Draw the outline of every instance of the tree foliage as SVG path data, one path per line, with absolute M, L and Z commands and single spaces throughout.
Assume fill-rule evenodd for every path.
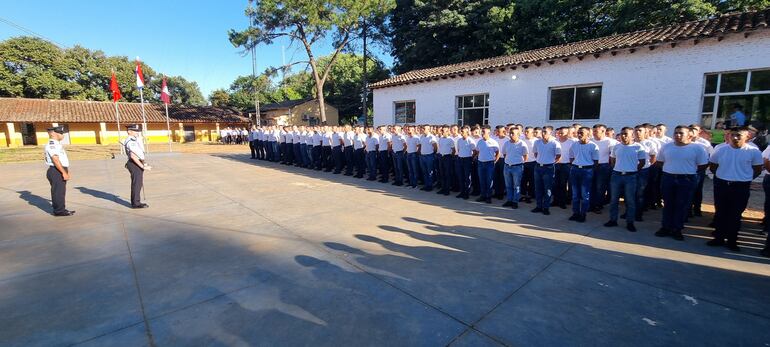
M 106 56 L 102 51 L 89 49 L 79 46 L 63 49 L 45 40 L 31 37 L 15 37 L 0 42 L 0 60 L 4 62 L 0 69 L 0 96 L 36 98 L 84 100 L 102 101 L 111 99 L 109 87 L 112 70 L 116 74 L 124 101 L 137 102 L 141 99 L 139 93 L 135 86 L 135 62 L 124 56 Z M 167 83 L 174 103 L 197 105 L 206 105 L 197 83 L 186 80 L 180 76 L 167 76 Z M 160 102 L 161 76 L 150 67 L 143 63 L 142 67 L 146 84 L 144 99 L 150 102 Z
M 769 0 L 525 0 L 398 0 L 396 8 L 390 14 L 390 31 L 392 54 L 395 59 L 395 71 L 401 73 L 416 69 L 425 68 L 502 55 L 549 46 L 693 20 L 699 20 L 727 12 L 767 8 L 770 4 Z

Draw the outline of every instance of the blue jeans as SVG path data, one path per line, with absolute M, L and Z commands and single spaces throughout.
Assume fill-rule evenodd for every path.
M 431 154 L 423 155 L 422 154 L 419 156 L 420 160 L 420 164 L 424 177 L 424 188 L 427 190 L 432 190 L 433 186 L 434 161 L 434 156 L 431 152 Z
M 507 201 L 512 202 L 518 203 L 520 198 L 521 188 L 521 180 L 523 173 L 523 164 L 516 165 L 512 166 L 505 163 L 504 170 L 504 178 L 506 190 L 506 195 Z
M 471 157 L 458 157 L 455 161 L 455 173 L 457 177 L 457 181 L 459 182 L 460 194 L 463 196 L 469 196 L 471 188 L 471 180 L 472 182 L 471 174 L 473 158 Z
M 350 146 L 345 146 L 343 150 L 344 158 L 345 174 L 347 175 L 351 175 L 353 174 L 354 164 L 354 150 L 352 145 Z
M 399 185 L 403 185 L 403 180 L 404 174 L 403 176 L 404 160 L 405 152 L 401 151 L 396 151 L 398 152 L 393 152 L 393 162 L 395 183 Z
M 488 161 L 486 162 L 478 161 L 478 170 L 480 191 L 481 197 L 487 199 L 491 198 L 494 173 L 494 161 Z
M 592 167 L 583 168 L 579 168 L 575 166 L 572 166 L 569 177 L 570 183 L 570 188 L 572 195 L 572 206 L 573 214 L 585 216 L 589 208 L 592 188 L 593 174 L 594 172 Z
M 608 163 L 600 164 L 593 170 L 595 170 L 593 178 L 593 191 L 591 197 L 591 208 L 601 208 L 605 205 L 605 200 L 608 188 L 609 188 L 611 169 Z
M 697 186 L 697 178 L 695 174 L 689 175 L 674 175 L 663 172 L 661 179 L 661 192 L 663 197 L 664 205 L 662 216 L 662 227 L 670 231 L 681 231 L 684 227 L 684 223 L 692 196 L 692 190 Z
M 417 186 L 418 168 L 420 164 L 420 159 L 419 153 L 416 152 L 412 153 L 407 153 L 407 167 L 409 179 L 409 185 L 413 187 Z
M 441 192 L 447 193 L 451 191 L 452 181 L 454 176 L 453 172 L 453 155 L 448 154 L 440 156 L 441 175 Z
M 371 180 L 375 180 L 376 178 L 377 160 L 377 152 L 375 151 L 367 151 L 366 154 L 366 163 L 368 174 L 368 179 Z
M 281 156 L 280 149 L 280 143 L 276 142 L 272 142 L 273 146 L 273 161 L 277 162 L 280 161 Z
M 366 153 L 363 148 L 359 148 L 354 150 L 353 156 L 356 169 L 356 177 L 364 177 L 366 170 Z
M 535 184 L 535 192 L 537 207 L 544 209 L 549 209 L 552 195 L 552 188 L 555 175 L 555 168 L 553 164 L 542 166 L 538 164 L 535 168 L 535 174 L 534 178 Z
M 378 163 L 380 166 L 380 181 L 385 182 L 389 181 L 390 175 L 390 165 L 391 159 L 388 150 L 378 151 Z
M 636 202 L 637 180 L 637 174 L 632 174 L 622 175 L 619 173 L 613 171 L 610 182 L 611 186 L 610 190 L 611 194 L 610 207 L 610 221 L 617 221 L 618 217 L 619 203 L 621 192 L 623 193 L 626 207 L 626 219 L 627 223 L 633 223 L 636 215 Z
M 646 205 L 646 194 L 647 186 L 649 179 L 650 168 L 644 168 L 639 171 L 637 175 L 636 203 L 636 217 L 641 217 L 644 209 Z
M 332 147 L 332 156 L 334 164 L 334 172 L 337 173 L 341 172 L 343 167 L 343 157 L 342 148 L 341 144 L 336 146 Z

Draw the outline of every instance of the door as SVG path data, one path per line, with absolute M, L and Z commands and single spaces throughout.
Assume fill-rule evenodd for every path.
M 194 142 L 195 140 L 195 135 L 194 126 L 184 126 L 183 128 L 184 132 L 184 136 L 185 142 Z
M 35 128 L 33 123 L 24 123 L 21 128 L 22 137 L 23 141 L 23 145 L 37 145 L 37 142 Z

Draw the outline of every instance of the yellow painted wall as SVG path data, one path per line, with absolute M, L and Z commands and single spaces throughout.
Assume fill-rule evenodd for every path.
M 310 101 L 303 104 L 296 106 L 290 110 L 286 109 L 283 109 L 267 111 L 263 114 L 263 119 L 269 119 L 271 125 L 309 125 L 309 120 L 303 120 L 303 115 L 308 115 L 312 117 L 316 117 L 320 119 L 320 109 L 316 101 Z M 325 104 L 326 116 L 328 125 L 339 125 L 339 115 L 338 110 L 329 104 Z
M 0 147 L 8 147 L 9 145 L 8 141 L 7 128 L 4 122 L 3 124 L 0 124 Z

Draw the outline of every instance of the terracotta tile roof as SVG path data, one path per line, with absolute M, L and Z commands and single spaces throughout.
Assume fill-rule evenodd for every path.
M 15 98 L 0 98 L 0 122 L 49 122 L 74 123 L 97 122 L 115 122 L 115 109 L 112 102 Z M 248 118 L 243 116 L 239 111 L 233 109 L 202 106 L 204 107 L 177 105 L 169 105 L 169 117 L 171 122 L 188 122 L 198 123 L 207 122 L 249 122 Z M 142 122 L 141 104 L 137 103 L 125 103 L 119 102 L 118 106 L 121 122 Z M 153 104 L 145 103 L 145 112 L 148 123 L 166 122 L 165 110 L 163 104 Z
M 690 39 L 717 37 L 731 33 L 747 32 L 767 28 L 770 17 L 770 8 L 761 11 L 730 14 L 711 19 L 683 23 L 671 26 L 620 34 L 594 39 L 564 44 L 502 56 L 412 71 L 381 81 L 371 84 L 370 88 L 374 89 L 441 78 L 445 79 L 449 76 L 454 76 L 466 73 L 479 72 L 516 66 L 544 62 L 552 62 L 556 60 L 575 56 L 579 57 L 617 50 L 682 41 Z
M 260 111 L 266 111 L 282 109 L 290 109 L 297 106 L 301 105 L 307 102 L 316 100 L 312 98 L 304 98 L 306 99 L 288 100 L 282 101 L 282 102 L 260 105 Z M 252 111 L 253 113 L 253 108 Z

